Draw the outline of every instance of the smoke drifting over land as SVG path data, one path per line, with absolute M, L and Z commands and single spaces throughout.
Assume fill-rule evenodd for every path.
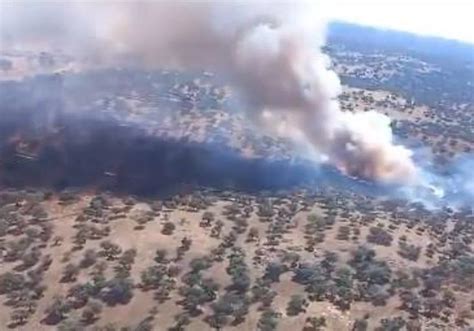
M 411 158 L 411 151 L 394 143 L 388 117 L 374 112 L 354 113 L 341 112 L 336 99 L 340 91 L 340 83 L 335 73 L 329 69 L 329 59 L 320 51 L 324 40 L 324 26 L 316 6 L 306 2 L 272 4 L 265 2 L 175 2 L 144 2 L 133 4 L 110 3 L 92 4 L 33 4 L 5 5 L 1 29 L 1 43 L 16 46 L 32 45 L 55 48 L 100 65 L 126 65 L 150 67 L 212 70 L 229 78 L 246 101 L 248 115 L 260 127 L 276 135 L 290 138 L 296 142 L 306 145 L 328 162 L 349 175 L 385 182 L 410 182 L 416 179 L 417 170 Z

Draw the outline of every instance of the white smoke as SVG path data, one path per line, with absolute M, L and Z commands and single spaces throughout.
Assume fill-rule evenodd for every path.
M 175 67 L 183 69 L 207 69 L 228 76 L 247 101 L 249 117 L 262 128 L 274 134 L 292 139 L 296 142 L 308 144 L 311 148 L 348 175 L 392 183 L 406 183 L 415 180 L 417 173 L 410 150 L 394 143 L 389 118 L 376 112 L 354 113 L 342 112 L 336 99 L 341 89 L 338 77 L 329 67 L 331 61 L 320 51 L 324 41 L 324 23 L 315 3 L 298 1 L 272 3 L 263 1 L 235 2 L 214 1 L 198 2 L 161 1 L 157 2 L 82 4 L 37 4 L 30 8 L 24 3 L 6 6 L 2 16 L 10 17 L 0 24 L 1 43 L 17 46 L 25 43 L 50 44 L 53 48 L 83 56 L 96 63 L 125 65 L 129 64 L 153 67 Z

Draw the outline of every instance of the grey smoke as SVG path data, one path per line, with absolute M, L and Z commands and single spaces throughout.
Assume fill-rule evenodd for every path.
M 135 65 L 154 68 L 207 69 L 228 76 L 246 100 L 247 115 L 261 128 L 274 135 L 291 138 L 295 143 L 305 145 L 323 161 L 334 165 L 348 175 L 390 183 L 412 183 L 418 181 L 418 170 L 413 161 L 411 150 L 394 143 L 389 118 L 376 112 L 352 113 L 341 111 L 337 100 L 340 89 L 339 78 L 330 68 L 330 60 L 320 51 L 324 41 L 324 23 L 314 2 L 297 1 L 272 3 L 263 1 L 241 2 L 208 1 L 204 2 L 183 2 L 162 1 L 130 3 L 56 3 L 31 5 L 31 3 L 3 4 L 0 29 L 1 44 L 10 47 L 46 47 L 79 56 L 94 65 Z

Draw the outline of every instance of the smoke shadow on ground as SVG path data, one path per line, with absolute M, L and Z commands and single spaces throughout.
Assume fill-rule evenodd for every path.
M 357 181 L 344 176 L 332 168 L 301 160 L 250 158 L 243 157 L 239 152 L 228 148 L 207 143 L 199 143 L 183 140 L 172 140 L 146 134 L 138 128 L 98 117 L 62 118 L 59 127 L 50 131 L 34 130 L 28 121 L 18 116 L 17 121 L 1 122 L 2 133 L 0 149 L 0 179 L 2 184 L 9 187 L 37 187 L 60 190 L 68 188 L 95 188 L 142 195 L 170 194 L 179 190 L 203 187 L 221 190 L 228 189 L 249 192 L 287 190 L 299 187 L 314 188 L 324 185 L 339 186 L 345 189 L 354 189 L 368 191 L 376 190 L 373 184 Z

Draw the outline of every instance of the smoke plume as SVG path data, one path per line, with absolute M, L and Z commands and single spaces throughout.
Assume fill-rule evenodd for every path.
M 0 34 L 2 46 L 17 47 L 28 45 L 48 47 L 70 53 L 96 65 L 129 65 L 150 67 L 211 70 L 229 78 L 245 100 L 248 116 L 261 128 L 273 134 L 292 139 L 295 143 L 303 144 L 348 175 L 390 183 L 410 182 L 416 179 L 417 173 L 410 150 L 394 143 L 389 118 L 376 112 L 354 113 L 340 111 L 337 99 L 340 89 L 339 78 L 330 68 L 330 61 L 321 50 L 324 40 L 324 23 L 316 5 L 306 2 L 271 3 L 267 2 L 226 2 L 222 1 L 194 2 L 160 2 L 77 4 L 26 4 L 4 5 Z

